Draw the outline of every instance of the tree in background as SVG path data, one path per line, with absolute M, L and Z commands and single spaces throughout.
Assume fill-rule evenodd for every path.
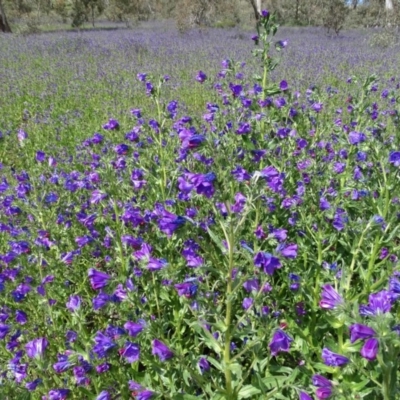
M 136 19 L 140 21 L 147 20 L 155 13 L 156 6 L 149 0 L 109 0 L 109 5 L 107 9 L 107 15 L 111 20 L 116 21 L 124 22 L 128 24 L 131 19 Z
M 0 0 L 0 31 L 1 31 L 5 33 L 11 33 L 12 31 L 8 23 L 8 21 L 6 15 L 4 6 L 2 2 L 2 0 Z

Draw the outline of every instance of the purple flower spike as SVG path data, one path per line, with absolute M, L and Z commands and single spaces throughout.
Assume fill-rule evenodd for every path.
M 152 354 L 158 356 L 161 362 L 162 361 L 163 362 L 168 360 L 172 358 L 174 355 L 173 351 L 166 346 L 165 344 L 160 341 L 156 339 L 152 341 Z
M 264 18 L 270 17 L 269 16 L 270 14 L 268 10 L 264 9 L 266 10 L 262 10 L 261 12 L 261 16 Z
M 338 367 L 345 365 L 350 362 L 349 358 L 348 358 L 344 356 L 333 352 L 326 348 L 324 348 L 322 352 L 322 358 L 325 364 L 329 366 Z
M 357 324 L 354 324 L 349 327 L 350 333 L 350 339 L 351 343 L 353 343 L 358 340 L 363 340 L 368 339 L 376 335 L 376 332 L 371 328 L 365 325 L 360 324 L 356 323 Z
M 109 275 L 101 271 L 96 270 L 92 268 L 91 267 L 88 271 L 88 275 L 91 285 L 94 290 L 97 290 L 102 288 L 106 286 L 111 278 Z
M 48 347 L 49 343 L 46 338 L 38 338 L 28 342 L 25 346 L 26 352 L 28 357 L 33 358 L 41 358 L 46 348 Z
M 321 300 L 319 304 L 321 308 L 326 309 L 333 309 L 340 305 L 344 302 L 343 298 L 341 297 L 331 285 L 327 284 L 322 287 L 321 298 Z
M 285 332 L 279 329 L 275 332 L 275 333 L 269 345 L 271 352 L 272 355 L 275 356 L 281 351 L 288 352 L 290 348 L 290 343 L 294 340 L 288 336 Z
M 376 359 L 379 348 L 379 343 L 378 339 L 374 338 L 369 338 L 371 339 L 367 339 L 362 348 L 360 352 L 361 356 L 369 361 L 373 361 Z

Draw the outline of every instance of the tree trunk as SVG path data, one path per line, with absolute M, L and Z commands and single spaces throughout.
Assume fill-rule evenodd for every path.
M 256 21 L 258 22 L 260 18 L 261 10 L 261 0 L 249 0 L 250 3 L 253 9 Z
M 385 0 L 385 7 L 386 11 L 392 11 L 394 7 L 393 6 L 393 1 L 391 0 Z
M 4 8 L 2 2 L 2 0 L 0 0 L 0 31 L 4 32 L 5 33 L 10 33 L 12 32 L 7 20 Z
M 95 26 L 95 14 L 94 5 L 93 3 L 91 8 L 92 20 L 92 25 L 94 29 Z
M 295 20 L 297 24 L 298 23 L 299 17 L 299 6 L 300 0 L 296 0 L 295 16 Z
M 358 0 L 352 0 L 352 6 L 354 10 L 357 8 L 358 4 Z

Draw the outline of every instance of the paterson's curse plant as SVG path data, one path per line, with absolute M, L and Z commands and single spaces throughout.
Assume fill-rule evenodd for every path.
M 298 91 L 287 78 L 275 83 L 270 74 L 278 64 L 272 56 L 289 45 L 286 40 L 279 40 L 271 51 L 271 40 L 278 28 L 268 10 L 261 13 L 257 36 L 253 36 L 261 74 L 248 79 L 244 64 L 225 59 L 217 76 L 202 71 L 192 72 L 193 85 L 208 95 L 201 116 L 176 99 L 165 99 L 174 79 L 164 74 L 159 80 L 144 71 L 136 74 L 151 114 L 133 103 L 131 111 L 98 122 L 98 132 L 87 132 L 87 137 L 71 153 L 56 141 L 48 144 L 30 134 L 29 123 L 0 138 L 0 143 L 20 156 L 19 164 L 0 163 L 0 391 L 2 398 L 55 400 L 68 399 L 210 399 L 214 400 L 265 399 L 395 399 L 399 397 L 400 319 L 400 272 L 397 265 L 400 246 L 400 194 L 399 85 L 395 79 L 350 77 L 341 91 L 332 86 L 324 90 L 315 86 Z M 112 97 L 119 98 L 110 82 Z

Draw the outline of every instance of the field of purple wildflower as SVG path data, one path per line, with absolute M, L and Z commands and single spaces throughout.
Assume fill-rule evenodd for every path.
M 319 29 L 282 28 L 274 37 L 274 19 L 264 12 L 257 35 L 235 29 L 193 30 L 181 36 L 173 27 L 151 23 L 132 30 L 49 33 L 26 37 L 0 36 L 0 317 L 0 397 L 6 399 L 78 400 L 157 399 L 301 399 L 399 399 L 400 311 L 400 274 L 398 259 L 400 247 L 400 48 L 379 49 L 368 46 L 368 32 L 348 31 L 333 39 Z

